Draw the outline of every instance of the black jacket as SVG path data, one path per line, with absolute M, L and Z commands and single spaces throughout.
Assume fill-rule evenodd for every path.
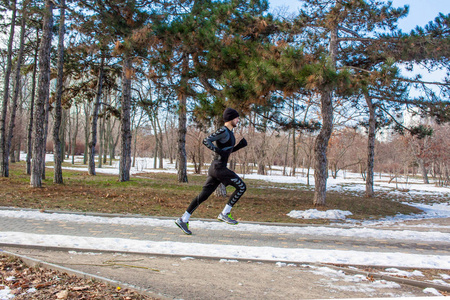
M 214 133 L 207 137 L 203 140 L 203 144 L 207 147 L 219 155 L 213 159 L 218 160 L 226 165 L 229 157 L 231 153 L 237 151 L 243 147 L 247 146 L 247 142 L 244 138 L 235 146 L 236 141 L 233 132 L 224 126 L 218 130 Z M 213 143 L 216 142 L 216 145 Z

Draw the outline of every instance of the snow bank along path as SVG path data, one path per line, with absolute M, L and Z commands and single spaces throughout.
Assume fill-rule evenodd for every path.
M 71 248 L 104 251 L 130 252 L 188 256 L 203 256 L 232 259 L 247 259 L 292 262 L 313 262 L 364 265 L 375 265 L 403 267 L 450 269 L 450 256 L 442 255 L 430 255 L 408 254 L 397 252 L 373 252 L 313 249 L 299 248 L 258 247 L 237 245 L 225 245 L 173 242 L 160 242 L 115 238 L 73 237 L 75 236 L 35 234 L 16 232 L 0 232 L 0 242 L 7 244 Z M 385 230 L 370 228 L 335 228 L 320 226 L 274 226 L 242 223 L 237 226 L 231 226 L 222 223 L 201 221 L 192 221 L 192 225 L 197 229 L 218 230 L 226 230 L 250 232 L 283 233 L 303 235 L 313 235 L 352 236 L 373 238 L 446 242 L 450 241 L 450 234 L 436 231 L 428 232 L 405 230 Z M 175 227 L 173 220 L 163 220 L 155 218 L 117 217 L 83 216 L 75 214 L 43 213 L 35 211 L 22 211 L 0 210 L 0 218 L 21 218 L 31 220 L 41 220 L 71 222 L 151 226 L 166 227 Z

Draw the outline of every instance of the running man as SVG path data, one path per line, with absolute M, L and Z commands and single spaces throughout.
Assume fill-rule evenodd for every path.
M 235 147 L 235 138 L 232 130 L 236 127 L 239 122 L 239 115 L 237 111 L 231 108 L 226 108 L 223 114 L 224 126 L 203 140 L 204 145 L 216 153 L 208 171 L 208 177 L 199 195 L 193 199 L 183 216 L 175 221 L 176 225 L 186 234 L 193 234 L 189 229 L 189 219 L 192 214 L 198 207 L 202 203 L 207 200 L 216 189 L 221 182 L 226 186 L 231 185 L 236 189 L 230 197 L 222 212 L 217 217 L 219 220 L 232 225 L 236 225 L 239 223 L 232 218 L 230 212 L 232 208 L 241 197 L 246 190 L 246 185 L 236 173 L 227 168 L 228 159 L 231 153 L 247 146 L 247 141 L 243 138 Z

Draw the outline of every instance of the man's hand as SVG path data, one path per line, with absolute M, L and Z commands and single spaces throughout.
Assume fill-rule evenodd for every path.
M 242 138 L 238 144 L 239 145 L 242 147 L 240 148 L 245 147 L 248 145 L 246 139 L 244 138 Z
M 238 151 L 238 150 L 247 146 L 247 140 L 246 142 L 245 138 L 242 138 L 238 144 L 233 148 L 233 152 Z

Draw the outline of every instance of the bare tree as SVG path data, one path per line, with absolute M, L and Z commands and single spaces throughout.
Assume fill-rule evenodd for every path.
M 93 111 L 91 119 L 91 133 L 90 135 L 91 139 L 89 143 L 88 154 L 88 175 L 96 175 L 95 168 L 95 149 L 97 142 L 97 127 L 100 102 L 102 94 L 103 79 L 104 69 L 104 65 L 105 59 L 103 54 L 101 60 L 99 71 L 97 86 L 97 91 L 93 108 Z
M 21 90 L 21 76 L 20 72 L 24 54 L 24 46 L 26 26 L 27 12 L 26 8 L 29 1 L 24 1 L 22 9 L 21 28 L 20 39 L 19 51 L 16 63 L 15 75 L 13 96 L 11 104 L 11 110 L 9 126 L 9 131 L 5 147 L 5 156 L 3 160 L 3 168 L 4 166 L 3 176 L 8 177 L 9 175 L 9 156 L 11 148 L 11 144 L 13 139 L 16 119 L 16 114 L 18 103 L 19 94 Z
M 2 110 L 0 116 L 0 169 L 1 177 L 8 177 L 9 175 L 7 164 L 8 157 L 6 151 L 6 121 L 9 98 L 10 79 L 12 67 L 12 52 L 14 37 L 16 18 L 17 9 L 16 7 L 17 1 L 15 0 L 12 3 L 12 14 L 10 32 L 8 43 L 6 71 L 4 75 L 4 86 L 3 93 Z

